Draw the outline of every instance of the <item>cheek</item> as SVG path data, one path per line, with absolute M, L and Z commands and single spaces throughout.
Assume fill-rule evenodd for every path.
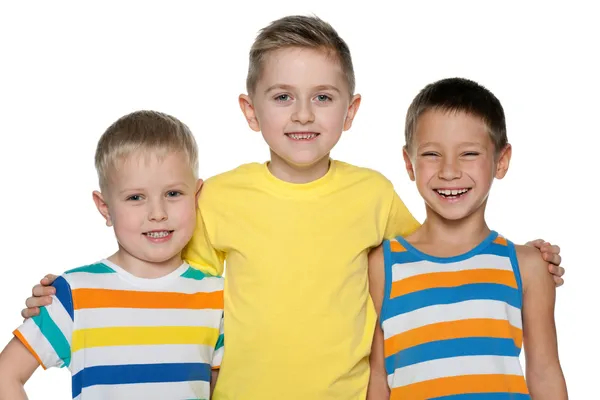
M 127 208 L 121 208 L 110 214 L 114 227 L 115 231 L 120 232 L 126 232 L 135 230 L 139 230 L 139 227 L 143 225 L 145 218 L 145 213 L 142 207 L 131 207 Z

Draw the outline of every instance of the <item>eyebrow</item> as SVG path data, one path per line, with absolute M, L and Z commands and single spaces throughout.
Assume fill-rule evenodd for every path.
M 147 190 L 148 189 L 140 188 L 125 188 L 118 193 L 123 194 L 130 192 L 134 193 L 139 192 L 143 192 Z M 189 188 L 190 186 L 184 182 L 175 182 L 165 186 L 165 188 L 176 188 L 180 187 Z
M 265 90 L 265 94 L 270 92 L 276 89 L 281 89 L 287 91 L 291 91 L 296 88 L 295 87 L 290 85 L 284 84 L 276 84 L 269 87 Z M 319 85 L 314 88 L 314 89 L 319 91 L 322 90 L 329 90 L 334 91 L 338 93 L 341 93 L 339 89 L 336 87 L 332 85 Z

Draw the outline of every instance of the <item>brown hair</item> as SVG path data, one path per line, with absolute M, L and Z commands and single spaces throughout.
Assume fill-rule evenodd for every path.
M 252 96 L 262 71 L 262 67 L 267 54 L 276 50 L 289 47 L 298 47 L 324 50 L 337 58 L 345 74 L 350 94 L 354 94 L 355 86 L 355 79 L 353 65 L 349 47 L 330 24 L 314 16 L 306 16 L 296 15 L 286 17 L 276 20 L 260 31 L 251 48 L 249 56 L 249 66 L 246 84 L 248 93 Z
M 492 92 L 475 82 L 467 79 L 459 78 L 448 78 L 430 84 L 421 90 L 412 102 L 407 112 L 405 127 L 405 135 L 406 147 L 410 150 L 419 117 L 425 112 L 432 109 L 445 111 L 464 112 L 480 118 L 485 122 L 497 153 L 501 151 L 508 143 L 504 110 L 500 102 Z

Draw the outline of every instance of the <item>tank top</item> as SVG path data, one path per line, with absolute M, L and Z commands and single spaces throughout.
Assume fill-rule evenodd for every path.
M 392 399 L 496 400 L 513 399 L 530 399 L 519 358 L 522 345 L 522 285 L 514 244 L 493 230 L 485 240 L 469 252 L 458 256 L 445 258 L 430 256 L 418 250 L 401 237 L 384 242 L 385 278 L 385 290 L 380 319 L 384 335 L 385 365 Z

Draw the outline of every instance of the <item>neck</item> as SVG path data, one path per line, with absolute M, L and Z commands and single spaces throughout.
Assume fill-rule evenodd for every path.
M 148 261 L 135 257 L 122 247 L 119 245 L 119 250 L 107 259 L 116 264 L 128 272 L 137 277 L 150 279 L 163 277 L 176 270 L 182 263 L 181 252 L 168 259 L 160 262 L 154 262 Z
M 427 206 L 427 216 L 425 221 L 419 231 L 419 238 L 427 238 L 426 242 L 434 244 L 445 245 L 461 250 L 469 249 L 484 240 L 491 232 L 485 221 L 484 215 L 485 211 L 485 203 L 481 207 L 471 214 L 459 220 L 449 220 L 437 213 Z
M 271 160 L 268 165 L 269 170 L 273 176 L 281 180 L 289 183 L 300 184 L 308 183 L 319 179 L 326 175 L 330 166 L 329 154 L 311 165 L 303 166 L 293 165 L 284 160 L 271 151 Z

